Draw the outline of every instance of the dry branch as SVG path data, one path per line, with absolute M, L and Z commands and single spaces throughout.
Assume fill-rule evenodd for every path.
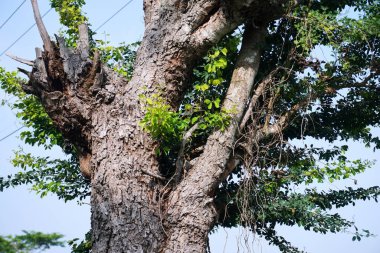
M 87 24 L 82 24 L 80 25 L 79 26 L 79 32 L 78 49 L 81 55 L 82 60 L 86 60 L 89 56 L 89 52 L 90 48 L 89 41 L 88 28 Z
M 30 78 L 30 74 L 32 73 L 24 69 L 18 67 L 18 69 L 17 67 L 18 71 L 24 74 L 29 78 Z
M 27 60 L 13 55 L 9 53 L 6 53 L 7 56 L 16 61 L 29 66 L 33 66 L 34 65 L 34 61 L 31 60 Z
M 47 52 L 52 54 L 54 49 L 47 31 L 45 26 L 42 20 L 39 10 L 37 0 L 31 0 L 35 20 L 41 37 L 43 42 L 44 48 Z

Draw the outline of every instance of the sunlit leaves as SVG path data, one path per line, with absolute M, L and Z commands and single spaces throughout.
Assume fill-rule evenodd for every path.
M 198 129 L 193 135 L 198 135 L 205 131 L 216 128 L 223 130 L 228 126 L 230 118 L 229 114 L 224 111 L 211 112 L 211 108 L 218 106 L 219 107 L 220 99 L 215 101 L 205 100 L 208 110 L 201 110 L 189 104 L 184 106 L 185 108 L 185 112 L 181 111 L 177 112 L 173 111 L 163 98 L 157 94 L 149 97 L 142 95 L 140 97 L 141 102 L 144 104 L 145 116 L 140 122 L 140 126 L 145 130 L 151 134 L 154 139 L 158 140 L 161 148 L 164 152 L 167 155 L 171 149 L 176 148 L 179 143 L 182 139 L 185 132 L 193 125 L 198 124 Z M 186 113 L 187 110 L 191 113 Z
M 170 106 L 166 102 L 160 95 L 156 94 L 151 97 L 147 97 L 143 95 L 140 96 L 140 99 L 144 105 L 144 108 L 146 111 L 144 118 L 140 122 L 140 126 L 145 130 L 151 134 L 153 138 L 159 141 L 162 148 L 165 154 L 169 154 L 168 153 L 172 147 L 179 143 L 181 139 L 183 133 L 187 128 L 189 124 L 189 118 L 182 118 L 178 112 L 172 111 Z
M 199 67 L 194 70 L 194 74 L 195 80 L 193 84 L 193 88 L 185 98 L 183 104 L 178 112 L 172 111 L 170 107 L 160 95 L 156 94 L 150 97 L 140 96 L 141 101 L 145 104 L 145 108 L 146 112 L 144 118 L 140 121 L 140 126 L 152 135 L 158 141 L 165 154 L 169 154 L 170 150 L 177 147 L 182 138 L 184 133 L 197 123 L 197 129 L 194 131 L 193 136 L 205 135 L 214 129 L 219 129 L 224 130 L 229 124 L 231 113 L 221 109 L 221 102 L 223 98 L 226 84 L 230 74 L 227 67 L 232 65 L 234 57 L 237 51 L 237 47 L 240 40 L 238 36 L 230 36 L 211 49 L 203 59 L 203 63 Z
M 79 33 L 78 28 L 80 24 L 87 22 L 87 18 L 83 14 L 81 8 L 86 2 L 83 0 L 50 0 L 52 8 L 56 10 L 59 15 L 61 24 L 68 28 L 63 32 L 63 35 L 66 35 L 66 42 L 70 47 L 75 47 L 77 42 Z
M 0 88 L 6 92 L 6 93 L 14 95 L 14 96 L 23 97 L 25 96 L 25 94 L 22 90 L 21 85 L 22 82 L 25 82 L 22 79 L 17 76 L 17 72 L 7 72 L 4 68 L 0 67 Z M 6 103 L 6 101 L 2 101 L 2 104 Z

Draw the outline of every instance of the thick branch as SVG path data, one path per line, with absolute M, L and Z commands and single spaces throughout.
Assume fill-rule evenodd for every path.
M 233 147 L 236 140 L 239 129 L 239 124 L 242 119 L 244 110 L 248 101 L 253 87 L 254 79 L 257 73 L 261 57 L 261 49 L 264 42 L 266 32 L 266 28 L 260 28 L 248 27 L 245 32 L 243 37 L 242 48 L 239 54 L 236 65 L 226 97 L 223 103 L 223 109 L 232 112 L 232 117 L 230 126 L 224 131 L 218 131 L 211 135 L 205 147 L 205 150 L 202 156 L 203 156 L 195 166 L 196 168 L 191 171 L 192 174 L 204 171 L 204 167 L 214 166 L 214 172 L 219 171 L 215 176 L 223 171 L 227 162 L 233 151 Z M 216 185 L 221 178 L 217 178 L 213 180 Z M 203 175 L 206 179 L 209 176 Z M 201 171 L 196 171 L 197 167 Z
M 226 165 L 233 151 L 233 146 L 236 140 L 239 123 L 242 117 L 245 106 L 249 98 L 255 77 L 259 66 L 261 55 L 261 50 L 266 32 L 266 27 L 256 29 L 250 27 L 245 30 L 241 51 L 236 64 L 236 68 L 233 74 L 230 86 L 223 104 L 223 109 L 233 111 L 231 125 L 224 131 L 217 131 L 210 136 L 205 146 L 204 152 L 191 169 L 186 177 L 181 181 L 176 190 L 172 193 L 168 209 L 168 217 L 166 226 L 173 227 L 169 224 L 176 224 L 172 230 L 169 240 L 169 242 L 182 241 L 189 241 L 189 235 L 193 233 L 198 233 L 207 234 L 210 227 L 215 220 L 213 202 L 212 193 L 226 174 Z M 203 215 L 194 217 L 192 214 L 202 208 L 209 208 L 210 210 Z M 188 247 L 194 247 L 195 251 L 199 252 L 203 252 L 204 245 L 197 245 L 189 244 Z M 165 248 L 166 252 L 174 252 L 177 245 L 170 244 Z M 197 189 L 194 189 L 193 185 L 197 185 Z M 185 212 L 178 210 L 187 210 Z
M 41 37 L 43 42 L 44 48 L 48 53 L 53 53 L 53 46 L 51 42 L 47 31 L 42 20 L 39 10 L 37 0 L 31 0 L 35 20 Z
M 209 21 L 200 27 L 194 32 L 193 36 L 193 40 L 192 44 L 196 45 L 196 47 L 200 47 L 206 43 L 210 44 L 214 44 L 218 42 L 224 35 L 234 30 L 241 22 L 243 18 L 239 18 L 235 20 L 230 18 L 228 15 L 227 10 L 220 8 L 215 14 L 210 17 Z
M 201 5 L 195 4 L 196 7 L 206 11 L 205 11 L 208 15 L 204 22 L 195 30 L 192 43 L 198 47 L 201 47 L 205 44 L 213 44 L 218 42 L 222 37 L 235 29 L 240 25 L 248 20 L 250 20 L 260 27 L 281 16 L 286 8 L 288 0 L 265 1 L 245 0 L 236 0 L 234 1 L 220 1 L 216 2 L 212 1 L 211 4 L 216 10 L 210 14 L 206 8 L 202 9 Z

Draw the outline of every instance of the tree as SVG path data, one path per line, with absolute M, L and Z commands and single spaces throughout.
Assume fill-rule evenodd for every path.
M 359 199 L 376 199 L 380 192 L 378 187 L 319 192 L 307 186 L 314 181 L 345 179 L 361 172 L 371 164 L 366 161 L 350 161 L 344 154 L 348 147 L 344 146 L 327 149 L 291 146 L 290 141 L 307 137 L 332 141 L 343 139 L 362 140 L 375 148 L 380 148 L 379 138 L 372 136 L 369 127 L 379 125 L 379 1 L 269 1 L 265 3 L 254 1 L 144 1 L 145 33 L 135 55 L 133 47 L 123 46 L 116 50 L 102 48 L 93 40 L 80 10 L 83 1 L 55 0 L 51 3 L 61 15 L 61 22 L 68 27 L 66 37 L 57 37 L 57 42 L 51 41 L 41 20 L 36 1 L 32 0 L 35 17 L 44 45 L 44 51 L 37 49 L 35 62 L 22 61 L 33 66 L 32 72 L 21 70 L 29 79 L 27 83 L 13 74 L 1 69 L 2 88 L 22 99 L 13 106 L 21 111 L 19 115 L 36 131 L 21 134 L 27 143 L 46 145 L 59 145 L 72 156 L 70 161 L 35 159 L 28 154 L 17 153 L 13 164 L 28 167 L 28 171 L 1 181 L 1 188 L 24 183 L 36 182 L 34 188 L 44 194 L 50 190 L 66 200 L 86 197 L 91 186 L 92 226 L 92 252 L 206 252 L 208 232 L 216 226 L 243 226 L 263 236 L 286 252 L 298 251 L 283 238 L 276 235 L 275 224 L 299 225 L 322 233 L 339 231 L 355 225 L 336 214 L 328 214 L 328 210 L 350 204 Z M 336 56 L 329 63 L 314 57 L 313 50 L 318 44 L 328 47 Z M 338 16 L 345 7 L 354 8 L 360 16 L 356 19 Z M 302 194 L 291 189 L 294 184 L 306 184 L 306 189 Z M 362 235 L 358 230 L 353 238 L 360 239 Z

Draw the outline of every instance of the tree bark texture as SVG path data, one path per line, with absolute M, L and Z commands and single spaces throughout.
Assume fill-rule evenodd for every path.
M 80 27 L 80 40 L 76 49 L 66 48 L 63 38 L 57 38 L 58 44 L 46 39 L 46 29 L 39 27 L 46 51 L 36 50 L 37 57 L 28 84 L 23 87 L 25 91 L 38 96 L 54 123 L 68 140 L 73 143 L 78 151 L 82 173 L 91 179 L 92 190 L 91 195 L 93 246 L 92 252 L 206 252 L 209 231 L 216 221 L 219 212 L 214 203 L 215 191 L 220 182 L 226 178 L 233 168 L 228 164 L 232 156 L 241 120 L 253 88 L 254 81 L 260 61 L 261 46 L 264 42 L 267 23 L 280 16 L 286 1 L 269 1 L 265 3 L 251 0 L 239 1 L 226 1 L 208 0 L 190 1 L 144 0 L 145 20 L 145 33 L 139 49 L 132 79 L 128 82 L 101 63 L 97 52 L 90 58 L 86 26 Z M 190 76 L 195 63 L 220 39 L 244 23 L 246 27 L 241 50 L 223 106 L 226 110 L 234 108 L 233 120 L 227 130 L 214 132 L 208 139 L 203 152 L 194 162 L 188 173 L 177 184 L 167 184 L 170 180 L 160 176 L 160 163 L 155 151 L 157 145 L 151 137 L 138 126 L 145 113 L 138 95 L 163 94 L 174 110 L 178 108 L 189 85 Z

